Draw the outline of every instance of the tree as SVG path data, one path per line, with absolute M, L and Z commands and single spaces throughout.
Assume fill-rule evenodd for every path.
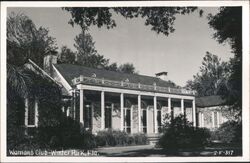
M 199 73 L 198 73 L 192 77 L 194 77 L 193 81 L 191 80 L 188 81 L 186 86 L 191 89 L 197 91 L 198 96 L 220 95 L 225 94 L 228 92 L 227 85 L 227 83 L 229 75 L 229 67 L 227 63 L 226 62 L 222 62 L 220 58 L 219 57 L 208 52 L 207 52 L 203 59 L 201 68 L 200 69 Z
M 131 63 L 126 63 L 121 65 L 120 65 L 117 71 L 124 73 L 136 74 L 134 65 Z
M 224 95 L 228 102 L 233 104 L 231 108 L 234 109 L 242 111 L 242 7 L 221 7 L 219 13 L 215 15 L 211 15 L 211 14 L 208 16 L 209 22 L 210 27 L 216 30 L 214 34 L 214 38 L 220 43 L 228 43 L 231 45 L 232 51 L 235 55 L 234 57 L 230 59 L 231 74 L 228 81 L 229 91 L 228 93 Z
M 105 56 L 98 54 L 96 49 L 95 48 L 95 43 L 92 38 L 92 37 L 89 33 L 85 33 L 83 30 L 79 35 L 75 37 L 75 42 L 74 46 L 77 50 L 77 54 L 76 61 L 77 64 L 86 66 L 90 67 L 99 68 L 103 68 L 107 66 L 109 62 L 109 60 L 103 57 Z
M 12 12 L 7 19 L 7 85 L 9 89 L 8 95 L 13 96 L 11 95 L 17 94 L 21 96 L 26 96 L 29 91 L 29 86 L 32 83 L 30 78 L 31 76 L 24 71 L 24 64 L 30 59 L 34 60 L 41 67 L 43 63 L 43 57 L 51 51 L 57 49 L 54 39 L 48 35 L 48 30 L 42 27 L 41 26 L 38 30 L 35 25 L 30 18 L 23 14 L 16 14 Z
M 18 14 L 12 13 L 8 16 L 7 21 L 7 60 L 8 64 L 16 65 L 17 66 L 21 66 L 26 63 L 28 59 L 31 59 L 41 67 L 43 67 L 43 60 L 44 56 L 51 52 L 56 50 L 57 46 L 54 38 L 48 35 L 49 31 L 49 30 L 42 27 L 36 28 L 35 24 L 27 16 L 23 14 Z
M 61 52 L 59 54 L 58 59 L 58 63 L 63 63 L 74 64 L 75 62 L 75 58 L 76 54 L 70 49 L 66 46 L 62 46 L 61 48 Z
M 118 67 L 117 63 L 113 63 L 111 64 L 105 68 L 106 70 L 113 71 L 118 71 Z
M 80 25 L 84 31 L 89 29 L 89 26 L 94 25 L 100 28 L 100 27 L 105 26 L 109 29 L 115 27 L 116 23 L 114 19 L 111 18 L 113 13 L 119 14 L 126 18 L 134 18 L 139 17 L 145 18 L 145 24 L 146 26 L 150 25 L 152 30 L 158 33 L 162 33 L 168 35 L 175 30 L 173 26 L 174 22 L 176 18 L 175 15 L 180 14 L 188 14 L 197 10 L 197 7 L 109 7 L 81 7 L 83 8 L 75 7 L 67 7 L 63 9 L 71 13 L 72 18 L 68 22 L 73 26 L 75 24 Z M 202 10 L 200 10 L 200 15 L 202 15 Z
M 54 125 L 56 121 L 56 117 L 60 116 L 60 96 L 61 92 L 59 86 L 53 82 L 49 82 L 45 75 L 39 75 L 27 68 L 25 64 L 26 64 L 29 58 L 35 61 L 38 65 L 42 66 L 44 56 L 51 51 L 55 50 L 57 48 L 53 38 L 48 35 L 48 30 L 41 27 L 37 29 L 34 23 L 26 15 L 11 13 L 7 19 L 7 91 L 7 122 L 7 148 L 12 149 L 17 148 L 20 143 L 26 143 L 25 145 L 29 144 L 28 141 L 24 135 L 23 129 L 24 119 L 24 98 L 29 97 L 36 97 L 39 101 L 39 108 L 44 107 L 39 110 L 39 115 L 44 113 L 49 113 L 49 118 L 43 121 Z M 43 120 L 39 117 L 39 126 Z

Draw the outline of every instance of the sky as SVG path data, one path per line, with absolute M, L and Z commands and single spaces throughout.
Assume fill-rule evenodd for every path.
M 218 10 L 214 7 L 202 8 L 204 11 L 204 16 L 200 18 L 197 12 L 186 15 L 177 15 L 174 25 L 175 31 L 168 36 L 152 31 L 150 26 L 145 26 L 143 18 L 127 19 L 117 15 L 113 15 L 117 25 L 118 26 L 110 30 L 103 28 L 91 27 L 89 31 L 95 42 L 95 47 L 99 54 L 103 55 L 107 58 L 109 58 L 111 63 L 116 62 L 119 64 L 128 63 L 133 63 L 139 74 L 151 76 L 155 76 L 155 73 L 164 71 L 168 72 L 168 79 L 181 86 L 185 86 L 187 81 L 193 79 L 193 75 L 198 73 L 202 60 L 206 53 L 208 51 L 218 56 L 224 61 L 228 61 L 230 57 L 234 57 L 228 44 L 219 44 L 212 36 L 215 31 L 209 27 L 206 15 L 209 13 L 215 14 Z M 65 45 L 75 51 L 75 49 L 73 45 L 75 36 L 81 32 L 80 27 L 76 25 L 73 27 L 67 23 L 71 17 L 70 13 L 60 8 L 54 8 L 8 8 L 8 14 L 12 11 L 16 13 L 22 13 L 28 16 L 35 24 L 37 28 L 41 26 L 49 29 L 49 35 L 55 38 L 59 48 L 64 45 Z

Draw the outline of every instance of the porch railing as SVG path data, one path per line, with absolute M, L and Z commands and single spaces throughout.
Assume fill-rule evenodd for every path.
M 150 91 L 155 92 L 159 92 L 173 94 L 178 94 L 191 95 L 195 95 L 195 92 L 193 91 L 181 88 L 177 88 L 165 87 L 158 86 L 154 83 L 153 85 L 148 85 L 137 83 L 133 83 L 125 81 L 121 81 L 109 80 L 103 78 L 89 77 L 84 76 L 80 75 L 82 76 L 73 79 L 72 82 L 75 85 L 80 84 L 95 85 L 104 86 L 121 88 L 125 88 L 139 90 Z

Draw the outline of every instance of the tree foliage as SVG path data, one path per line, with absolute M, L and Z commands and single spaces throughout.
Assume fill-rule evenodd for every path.
M 171 152 L 178 152 L 178 150 L 189 149 L 194 150 L 192 149 L 203 148 L 208 144 L 208 139 L 210 138 L 210 134 L 208 129 L 204 128 L 199 128 L 193 127 L 191 122 L 187 121 L 187 120 L 184 115 L 180 115 L 174 118 L 172 118 L 167 113 L 163 127 L 163 133 L 160 137 L 158 144 L 161 147 L 165 150 Z
M 118 69 L 115 71 L 118 71 L 124 73 L 130 73 L 135 74 L 136 73 L 134 65 L 131 63 L 126 63 L 121 65 L 120 65 Z
M 119 66 L 115 63 L 110 64 L 108 59 L 104 57 L 105 56 L 99 54 L 95 48 L 95 41 L 94 43 L 92 36 L 88 33 L 83 31 L 78 35 L 76 36 L 74 40 L 75 40 L 74 46 L 77 50 L 78 51 L 74 52 L 65 46 L 62 47 L 61 50 L 59 58 L 59 62 L 62 63 L 76 64 L 86 66 L 88 67 L 99 68 L 114 71 L 125 73 L 136 73 L 134 65 L 132 63 L 128 63 L 122 64 Z
M 18 14 L 12 13 L 8 16 L 7 21 L 7 60 L 8 64 L 16 65 L 17 66 L 21 66 L 26 63 L 28 59 L 31 59 L 41 67 L 43 67 L 43 60 L 44 56 L 48 54 L 49 52 L 57 50 L 57 46 L 54 38 L 48 35 L 49 31 L 48 29 L 41 27 L 37 28 L 30 18 L 23 14 Z
M 109 62 L 109 59 L 107 59 L 102 55 L 98 54 L 97 50 L 95 48 L 95 42 L 94 42 L 92 37 L 90 34 L 83 31 L 82 32 L 74 38 L 75 42 L 74 46 L 77 50 L 76 55 L 76 63 L 80 65 L 97 68 L 103 68 L 107 66 Z
M 231 90 L 226 94 L 224 95 L 229 103 L 233 103 L 232 108 L 234 109 L 241 110 L 242 108 L 242 7 L 221 7 L 219 13 L 215 15 L 211 15 L 211 14 L 208 16 L 209 22 L 210 27 L 216 30 L 214 37 L 219 43 L 228 43 L 231 45 L 232 51 L 235 55 L 234 57 L 230 59 L 231 74 L 228 81 L 229 90 Z
M 186 86 L 196 91 L 197 91 L 198 96 L 199 96 L 222 95 L 227 93 L 228 91 L 227 87 L 227 83 L 229 76 L 229 65 L 225 62 L 221 61 L 221 59 L 217 56 L 207 52 L 205 56 L 203 58 L 202 65 L 200 68 L 200 72 L 193 76 L 194 79 L 188 81 Z
M 71 50 L 71 49 L 66 46 L 62 46 L 59 53 L 58 59 L 58 63 L 63 63 L 74 64 L 76 61 L 76 53 Z
M 24 126 L 24 98 L 36 98 L 39 102 L 39 121 L 39 125 L 52 126 L 58 124 L 60 116 L 60 105 L 61 91 L 58 85 L 51 81 L 42 74 L 37 71 L 30 70 L 27 66 L 28 59 L 31 59 L 42 67 L 43 61 L 43 57 L 51 51 L 53 51 L 57 48 L 53 38 L 48 35 L 48 30 L 42 27 L 37 29 L 34 23 L 26 15 L 11 13 L 7 19 L 7 91 L 7 133 L 8 137 L 7 148 L 15 149 L 20 144 L 28 145 L 28 140 L 25 138 L 23 124 Z
M 168 35 L 174 31 L 173 25 L 177 14 L 188 14 L 197 10 L 197 7 L 66 7 L 62 9 L 64 9 L 70 13 L 72 18 L 68 22 L 73 26 L 76 24 L 81 26 L 83 32 L 75 38 L 75 46 L 78 52 L 77 57 L 78 64 L 80 64 L 92 67 L 100 67 L 109 70 L 127 73 L 135 73 L 135 67 L 131 64 L 128 63 L 121 65 L 118 67 L 116 63 L 109 64 L 109 60 L 98 54 L 94 47 L 94 43 L 90 34 L 84 32 L 88 31 L 90 26 L 96 26 L 100 28 L 104 26 L 108 29 L 116 27 L 116 23 L 113 18 L 113 14 L 121 15 L 125 18 L 128 19 L 140 17 L 145 19 L 145 26 L 151 26 L 151 30 L 152 30 L 158 33 L 162 33 Z M 200 9 L 200 15 L 203 13 Z
M 176 18 L 176 15 L 181 14 L 188 14 L 197 10 L 197 7 L 80 7 L 67 7 L 63 9 L 71 13 L 72 18 L 68 21 L 70 25 L 74 26 L 74 24 L 80 25 L 83 30 L 88 30 L 91 25 L 99 27 L 106 26 L 107 30 L 111 28 L 116 27 L 116 23 L 112 16 L 115 14 L 121 14 L 124 18 L 128 19 L 139 17 L 145 18 L 145 26 L 151 26 L 151 30 L 152 30 L 158 33 L 162 33 L 168 35 L 175 30 L 173 26 L 174 22 Z M 202 14 L 202 12 L 199 13 Z

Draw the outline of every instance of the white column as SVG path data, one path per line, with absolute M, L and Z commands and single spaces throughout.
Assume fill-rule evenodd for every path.
M 28 98 L 25 98 L 25 116 L 24 123 L 27 128 L 28 125 L 28 104 L 29 106 Z
M 35 99 L 35 126 L 38 127 L 38 120 L 39 116 L 38 109 L 38 101 L 39 100 Z
M 204 127 L 204 113 L 201 113 L 201 127 Z
M 212 128 L 215 128 L 215 122 L 214 115 L 214 111 L 212 111 Z
M 74 90 L 73 93 L 73 118 L 75 121 L 76 117 L 76 90 Z
M 157 98 L 158 97 L 154 96 L 154 128 L 155 128 L 154 132 L 157 133 L 158 133 L 158 129 L 157 118 Z
M 121 130 L 122 132 L 124 128 L 123 123 L 124 125 L 124 95 L 122 92 L 120 95 L 120 102 L 121 116 Z
M 220 117 L 219 119 L 220 115 L 219 114 L 220 112 L 218 110 L 217 115 L 217 127 L 220 127 Z
M 141 95 L 138 95 L 138 129 L 140 133 L 141 131 Z
M 169 96 L 168 101 L 168 113 L 171 119 L 171 98 Z
M 181 99 L 181 114 L 185 115 L 184 114 L 184 99 Z
M 196 127 L 196 116 L 195 103 L 195 98 L 192 102 L 192 106 L 193 112 L 192 110 L 193 116 L 193 126 Z
M 199 127 L 202 127 L 202 123 L 201 116 L 202 115 L 200 111 L 198 114 Z
M 65 108 L 67 109 L 66 116 L 69 117 L 70 115 L 70 108 L 69 107 Z
M 80 89 L 80 113 L 79 111 L 80 117 L 79 115 L 80 119 L 80 123 L 84 126 L 83 114 L 85 113 L 83 113 L 84 107 L 84 94 L 83 89 Z
M 101 94 L 101 128 L 102 130 L 105 129 L 105 100 L 104 91 L 102 91 Z
M 131 135 L 133 132 L 133 107 L 131 107 L 130 118 L 130 122 L 131 126 L 130 124 L 131 131 Z

